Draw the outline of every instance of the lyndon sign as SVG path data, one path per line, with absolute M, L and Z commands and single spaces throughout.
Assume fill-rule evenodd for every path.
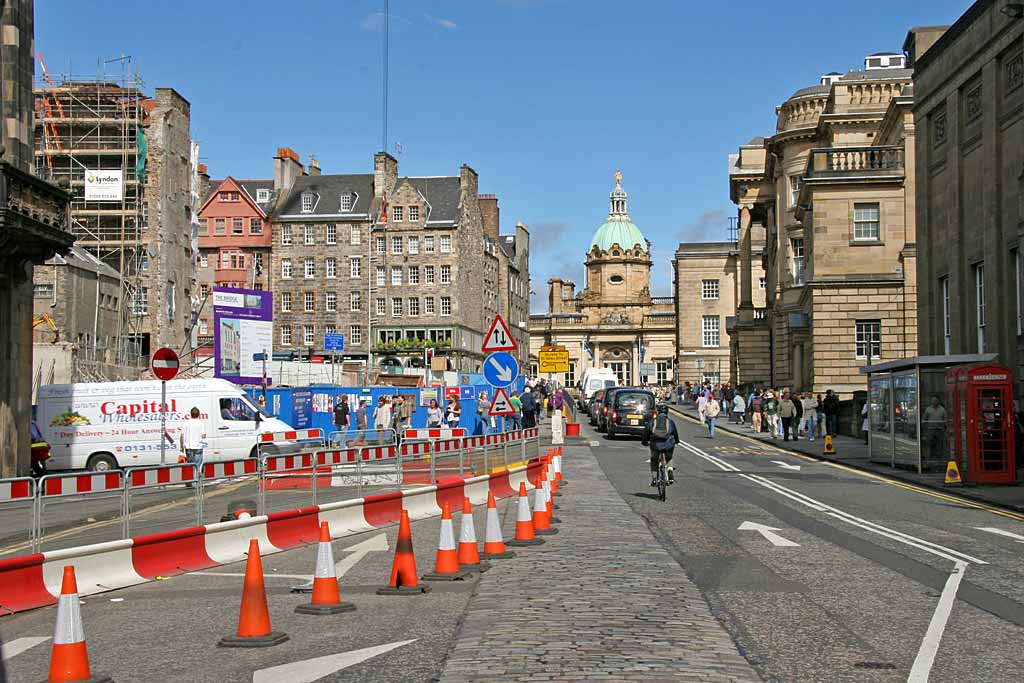
M 85 170 L 85 200 L 100 202 L 120 202 L 123 197 L 123 170 Z

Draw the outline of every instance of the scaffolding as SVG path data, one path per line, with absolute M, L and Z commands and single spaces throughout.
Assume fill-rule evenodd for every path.
M 113 361 L 118 364 L 135 366 L 140 364 L 139 307 L 146 304 L 137 299 L 146 256 L 141 237 L 148 226 L 144 197 L 146 145 L 144 131 L 148 99 L 143 90 L 143 82 L 128 57 L 111 61 L 121 66 L 113 73 L 107 73 L 107 64 L 100 64 L 98 74 L 84 77 L 67 74 L 49 75 L 40 55 L 41 76 L 35 84 L 35 173 L 72 192 L 71 229 L 79 246 L 89 251 L 120 274 L 122 285 Z M 116 177 L 111 171 L 121 173 L 121 190 L 87 199 L 86 186 L 104 174 Z

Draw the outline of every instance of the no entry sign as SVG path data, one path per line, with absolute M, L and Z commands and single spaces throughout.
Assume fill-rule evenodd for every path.
M 178 372 L 179 368 L 179 359 L 175 351 L 170 348 L 164 347 L 159 349 L 154 353 L 151 364 L 151 368 L 155 376 L 159 379 L 164 381 L 168 381 L 174 378 Z

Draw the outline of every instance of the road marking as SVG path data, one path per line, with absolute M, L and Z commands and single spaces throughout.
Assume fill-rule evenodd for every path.
M 774 463 L 785 469 L 799 471 L 803 468 L 799 465 L 794 465 L 786 463 L 782 461 L 771 461 Z
M 290 683 L 311 683 L 343 669 L 347 668 L 402 646 L 415 642 L 414 639 L 402 641 L 309 659 L 259 670 L 253 673 L 253 683 L 275 683 L 286 680 Z
M 359 562 L 361 559 L 371 552 L 380 552 L 389 550 L 389 545 L 385 533 L 380 533 L 361 542 L 341 550 L 348 555 L 336 563 L 336 575 L 340 578 Z
M 1019 543 L 1024 543 L 1024 536 L 1019 535 L 1005 530 L 993 527 L 975 527 L 975 529 L 1010 538 Z
M 236 578 L 245 577 L 245 573 L 222 572 L 202 571 L 193 571 L 180 575 L 183 576 L 202 576 L 231 577 Z M 264 578 L 281 578 L 309 580 L 312 577 L 309 575 L 287 574 L 278 573 L 271 571 L 264 572 Z
M 959 586 L 966 571 L 967 563 L 957 561 L 953 572 L 949 575 L 907 680 L 910 683 L 927 683 L 945 629 L 954 603 Z
M 834 507 L 760 476 L 741 473 L 739 469 L 727 463 L 682 440 L 681 445 L 692 453 L 711 462 L 723 470 L 736 472 L 742 477 L 813 509 L 827 514 L 852 525 L 910 546 L 915 547 L 953 562 L 965 561 L 976 564 L 988 564 L 983 560 L 949 548 L 861 518 Z
M 738 528 L 738 530 L 755 531 L 761 534 L 767 540 L 777 547 L 799 547 L 798 543 L 791 541 L 776 533 L 779 529 L 765 525 L 748 521 L 744 521 Z
M 42 643 L 50 640 L 50 636 L 43 636 L 41 637 L 24 637 L 15 639 L 3 644 L 1 657 L 3 661 L 7 661 L 20 654 Z

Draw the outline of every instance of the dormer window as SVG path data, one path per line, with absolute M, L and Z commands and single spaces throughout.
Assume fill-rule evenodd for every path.
M 269 201 L 270 195 L 270 189 L 258 189 L 256 199 L 258 203 L 264 203 Z
M 347 192 L 340 195 L 340 211 L 346 213 L 351 211 L 353 207 L 354 201 L 354 196 L 350 193 Z
M 311 193 L 303 193 L 301 196 L 301 208 L 302 212 L 307 213 L 313 211 L 314 203 L 314 195 Z

